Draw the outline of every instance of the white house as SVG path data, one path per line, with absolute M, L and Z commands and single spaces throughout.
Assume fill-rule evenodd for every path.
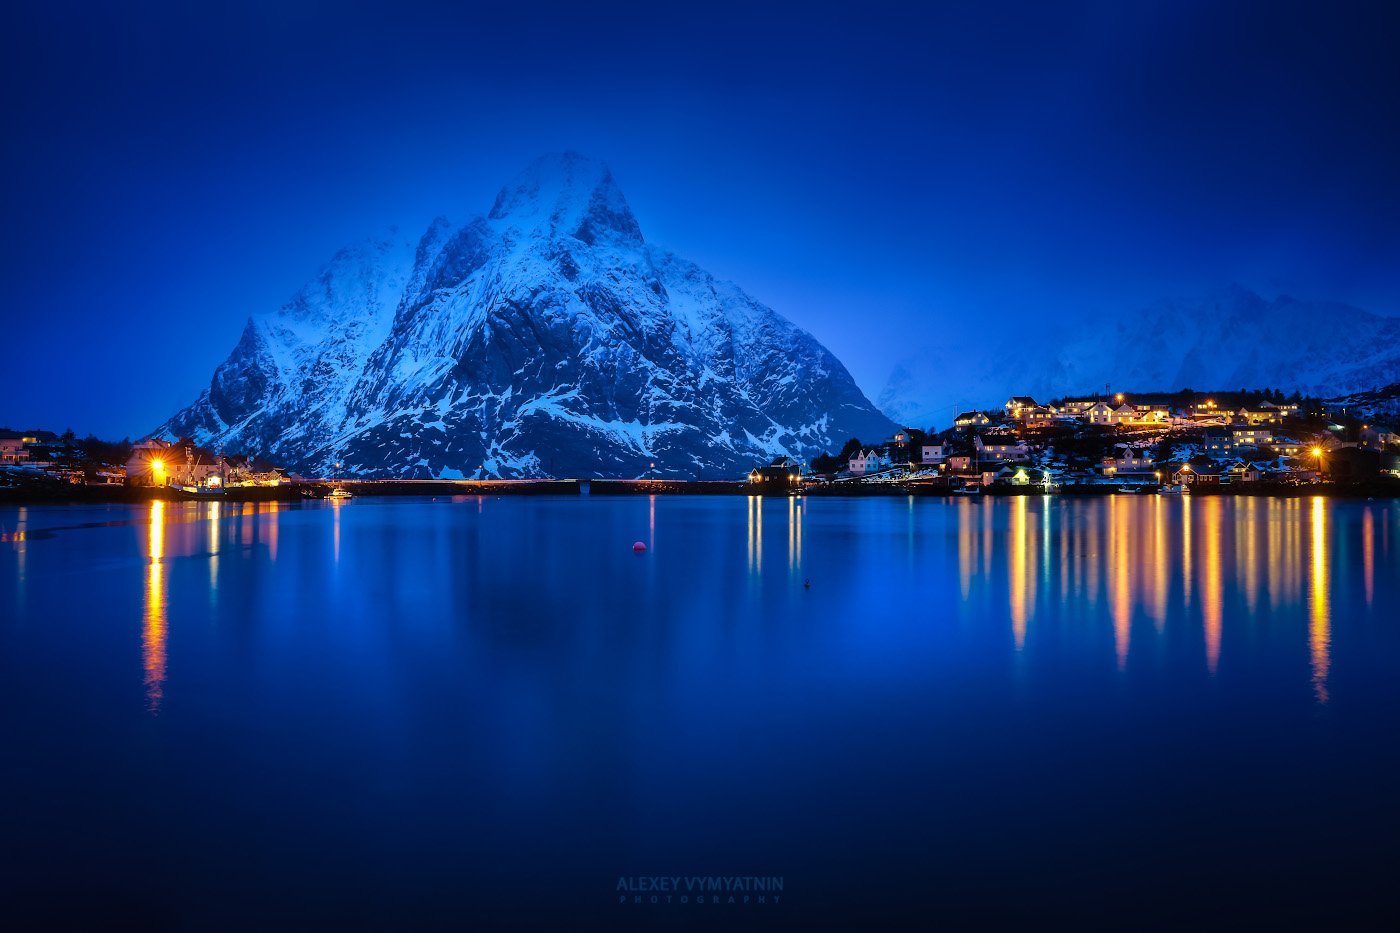
M 958 428 L 977 427 L 988 426 L 991 422 L 991 418 L 983 412 L 978 411 L 959 413 L 954 420 L 954 426 Z
M 864 475 L 890 465 L 888 458 L 878 450 L 872 449 L 870 450 L 859 450 L 848 460 L 848 471 L 854 475 Z
M 927 465 L 943 463 L 945 456 L 945 450 L 942 444 L 935 445 L 922 445 L 921 452 L 920 462 Z
M 1105 402 L 1098 401 L 1084 413 L 1090 424 L 1105 426 L 1117 424 L 1120 417 L 1112 406 Z

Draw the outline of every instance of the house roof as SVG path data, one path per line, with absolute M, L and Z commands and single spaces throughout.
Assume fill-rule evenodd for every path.
M 25 438 L 34 438 L 36 443 L 52 443 L 58 441 L 58 435 L 52 432 L 39 430 L 21 431 L 16 431 L 9 429 L 2 429 L 0 433 L 0 440 L 21 440 Z

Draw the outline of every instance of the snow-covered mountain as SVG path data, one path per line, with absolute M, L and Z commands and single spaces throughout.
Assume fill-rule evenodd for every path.
M 1106 384 L 1117 390 L 1225 389 L 1275 387 L 1325 397 L 1359 392 L 1400 381 L 1400 318 L 1380 316 L 1343 304 L 1299 301 L 1285 296 L 1271 301 L 1243 288 L 1232 287 L 1201 299 L 1162 301 L 1133 313 L 1091 319 L 1081 324 L 1039 327 L 983 340 L 963 336 L 963 343 L 919 350 L 896 364 L 877 402 L 893 418 L 912 427 L 949 426 L 953 408 L 999 406 L 1011 394 L 1029 394 L 1038 398 L 1103 391 Z
M 415 244 L 396 234 L 344 249 L 281 310 L 250 319 L 239 342 L 200 397 L 156 431 L 235 451 L 257 453 L 311 475 L 326 475 L 337 460 L 350 475 L 406 477 L 633 476 L 649 471 L 683 478 L 733 476 L 779 453 L 804 459 L 839 446 L 850 436 L 874 439 L 888 435 L 895 426 L 866 399 L 841 363 L 814 338 L 734 286 L 647 242 L 606 165 L 569 152 L 539 159 L 500 193 L 488 215 L 456 228 L 439 218 Z

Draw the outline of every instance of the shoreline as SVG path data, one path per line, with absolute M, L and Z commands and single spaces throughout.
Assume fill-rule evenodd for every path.
M 1104 485 L 1064 486 L 1046 494 L 1039 486 L 983 487 L 974 495 L 954 493 L 944 485 L 928 483 L 839 483 L 778 490 L 743 481 L 634 480 L 606 479 L 566 480 L 348 480 L 335 482 L 356 497 L 377 498 L 419 496 L 653 496 L 737 496 L 841 498 L 872 497 L 933 497 L 951 499 L 993 497 L 1050 496 L 1072 498 L 1118 495 L 1156 496 L 1156 487 L 1120 487 Z M 0 506 L 122 504 L 141 504 L 153 501 L 209 501 L 246 503 L 320 501 L 333 485 L 327 481 L 305 481 L 274 487 L 233 487 L 216 496 L 197 500 L 167 488 L 54 484 L 50 486 L 0 487 Z M 1299 498 L 1321 496 L 1342 499 L 1400 499 L 1400 481 L 1376 480 L 1367 482 L 1285 485 L 1254 483 L 1197 488 L 1183 496 Z

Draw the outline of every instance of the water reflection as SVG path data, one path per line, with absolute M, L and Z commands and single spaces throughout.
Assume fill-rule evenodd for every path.
M 956 532 L 948 557 L 962 603 L 976 607 L 988 605 L 977 593 L 1002 594 L 1015 651 L 1024 651 L 1038 612 L 1103 621 L 1117 667 L 1125 670 L 1134 650 L 1134 623 L 1141 615 L 1162 636 L 1173 618 L 1194 630 L 1203 670 L 1214 676 L 1220 669 L 1227 632 L 1234 625 L 1268 624 L 1295 606 L 1308 617 L 1307 647 L 1316 699 L 1326 703 L 1331 665 L 1332 598 L 1337 574 L 1348 570 L 1333 559 L 1332 503 L 1325 499 L 1299 500 L 1187 496 L 1179 499 L 1114 496 L 1080 504 L 1039 497 L 987 498 L 977 502 L 930 503 L 919 507 L 945 509 Z M 1358 603 L 1376 604 L 1376 564 L 1385 560 L 1387 510 L 1367 508 L 1348 525 L 1356 539 L 1354 564 Z M 988 551 L 999 554 L 999 565 L 989 574 L 984 567 Z M 927 547 L 916 538 L 910 547 Z
M 1372 606 L 1374 597 L 1375 530 L 1374 525 L 1374 520 L 1371 508 L 1367 507 L 1363 516 L 1362 543 L 1364 588 L 1365 600 L 1368 607 Z
M 1223 501 L 1220 497 L 1207 497 L 1202 505 L 1205 521 L 1204 529 L 1206 548 L 1203 577 L 1202 610 L 1207 670 L 1212 674 L 1216 672 L 1220 657 L 1223 617 L 1223 575 L 1221 546 L 1222 526 L 1221 508 Z
M 333 526 L 333 562 L 338 565 L 340 560 L 341 544 L 341 510 L 343 506 L 344 499 L 333 499 L 331 503 Z M 478 512 L 482 511 L 481 497 L 478 497 Z
M 1028 497 L 1017 497 L 1012 507 L 1010 542 L 1008 549 L 1010 564 L 1010 607 L 1014 645 L 1017 650 L 1024 649 L 1028 620 L 1034 612 L 1035 588 L 1035 579 L 1029 568 L 1034 565 L 1028 555 L 1029 550 L 1034 548 L 1034 530 L 1028 526 L 1027 513 Z
M 1330 671 L 1331 625 L 1328 592 L 1327 511 L 1325 498 L 1313 497 L 1309 524 L 1311 532 L 1311 576 L 1309 588 L 1309 644 L 1311 653 L 1313 686 L 1318 702 L 1328 702 L 1328 678 Z
M 147 548 L 143 640 L 142 638 L 144 678 L 149 711 L 155 713 L 159 711 L 166 674 L 167 602 L 165 571 L 165 502 L 157 500 L 150 504 Z
M 260 526 L 266 525 L 266 542 L 268 547 L 270 560 L 276 561 L 278 554 L 278 530 L 280 503 L 274 501 L 258 504 L 258 520 Z
M 1165 631 L 1169 595 L 1168 590 L 1170 575 L 1170 551 L 1166 538 L 1167 523 L 1165 512 L 1169 505 L 1160 498 L 1155 496 L 1151 508 L 1152 540 L 1151 575 L 1153 583 L 1152 616 L 1156 630 L 1160 634 Z
M 1115 653 L 1120 671 L 1126 667 L 1130 643 L 1133 608 L 1132 592 L 1130 580 L 1132 544 L 1130 540 L 1130 514 L 1122 496 L 1113 496 L 1109 501 L 1111 544 L 1109 558 L 1113 565 L 1111 602 L 1113 619 Z
M 209 569 L 210 600 L 211 606 L 216 602 L 218 589 L 220 540 L 220 523 L 222 508 L 222 502 L 212 502 L 207 505 Z
M 786 579 L 801 581 L 805 558 L 841 567 L 857 608 L 880 605 L 884 592 L 916 593 L 976 621 L 999 639 L 999 650 L 1020 652 L 1031 661 L 1082 646 L 1107 670 L 1151 669 L 1176 657 L 1200 674 L 1246 676 L 1252 651 L 1287 650 L 1298 688 L 1326 704 L 1335 690 L 1334 622 L 1390 603 L 1393 506 L 1305 499 L 1115 496 L 1083 501 L 1038 496 L 847 501 L 788 497 L 785 504 L 746 497 L 747 576 L 757 582 L 763 571 L 764 511 L 786 509 Z M 269 578 L 290 589 L 322 572 L 329 579 L 341 558 L 342 502 L 305 507 L 297 521 L 285 521 L 288 505 L 155 502 L 140 508 L 145 527 L 123 537 L 141 553 L 143 600 L 141 634 L 143 681 L 149 709 L 160 711 L 167 677 L 170 620 L 240 601 L 245 585 L 258 585 L 247 571 L 260 563 L 282 563 Z M 20 611 L 50 542 L 88 531 L 32 526 L 33 510 L 21 510 L 2 525 Z M 685 536 L 720 532 L 737 548 L 735 514 L 701 509 Z M 840 530 L 805 539 L 811 509 L 853 520 L 814 526 Z M 647 499 L 648 542 L 656 549 L 658 502 Z M 780 550 L 784 531 L 770 528 Z M 440 555 L 426 555 L 419 563 L 429 567 Z M 171 579 L 171 566 L 189 568 Z M 207 558 L 207 575 L 194 565 Z
M 799 576 L 802 568 L 804 537 L 803 522 L 807 499 L 799 497 L 790 496 L 785 498 L 786 508 L 786 551 L 788 576 L 794 579 Z M 764 533 L 763 526 L 765 499 L 761 496 L 748 496 L 746 504 L 746 566 L 751 578 L 761 575 L 763 566 Z
M 756 575 L 761 574 L 762 566 L 763 532 L 762 523 L 763 519 L 762 498 L 758 496 L 749 496 L 747 505 L 748 509 L 748 520 L 747 524 L 748 540 L 748 565 L 751 572 Z
M 28 508 L 21 506 L 18 510 L 18 518 L 14 531 L 7 534 L 7 539 L 14 542 L 16 554 L 16 578 L 17 582 L 16 595 L 20 605 L 24 603 L 27 580 L 27 565 L 28 549 L 27 540 Z

